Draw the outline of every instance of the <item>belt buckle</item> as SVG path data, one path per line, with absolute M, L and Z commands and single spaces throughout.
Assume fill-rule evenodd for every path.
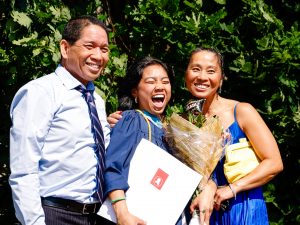
M 84 204 L 83 207 L 82 214 L 96 213 L 94 212 L 96 212 L 96 208 L 97 204 Z M 91 211 L 89 211 L 89 206 L 90 206 L 93 205 L 93 210 Z

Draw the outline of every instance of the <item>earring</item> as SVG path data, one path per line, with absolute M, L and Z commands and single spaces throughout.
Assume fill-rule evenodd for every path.
M 222 90 L 222 86 L 220 86 L 218 90 L 218 94 L 221 94 Z
M 134 100 L 137 105 L 138 102 L 138 98 L 136 97 L 135 96 Z

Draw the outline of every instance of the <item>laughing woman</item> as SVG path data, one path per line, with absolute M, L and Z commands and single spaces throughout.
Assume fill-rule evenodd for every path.
M 125 197 L 125 193 L 128 188 L 128 174 L 131 160 L 137 146 L 142 138 L 148 139 L 149 132 L 151 135 L 152 142 L 169 153 L 168 147 L 163 140 L 164 132 L 162 128 L 161 117 L 171 97 L 171 84 L 170 82 L 171 72 L 165 64 L 159 60 L 151 57 L 146 57 L 130 66 L 124 81 L 120 89 L 123 93 L 120 99 L 120 110 L 132 109 L 123 112 L 122 117 L 112 130 L 111 135 L 111 142 L 107 149 L 105 179 L 105 194 L 110 198 L 117 218 L 117 224 L 124 225 L 142 225 L 147 224 L 143 220 L 130 213 L 127 207 Z M 148 121 L 151 128 L 151 132 L 148 131 Z M 182 224 L 180 219 L 177 225 Z

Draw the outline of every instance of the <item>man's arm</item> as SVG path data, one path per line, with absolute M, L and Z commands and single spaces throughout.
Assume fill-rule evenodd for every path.
M 39 162 L 41 158 L 41 150 L 43 146 L 45 136 L 48 131 L 49 123 L 49 108 L 51 108 L 51 102 L 45 91 L 42 87 L 30 84 L 29 84 L 20 89 L 20 90 L 16 95 L 11 106 L 11 112 L 12 126 L 10 130 L 10 165 L 11 173 L 9 181 L 12 191 L 13 201 L 17 219 L 23 224 L 45 224 L 44 219 L 44 213 L 41 205 L 40 186 L 38 174 L 39 174 Z

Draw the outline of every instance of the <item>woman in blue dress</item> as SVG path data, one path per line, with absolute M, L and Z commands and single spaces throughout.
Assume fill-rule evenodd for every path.
M 251 143 L 261 161 L 259 165 L 251 172 L 247 175 L 229 185 L 224 174 L 224 164 L 225 156 L 221 159 L 212 175 L 212 177 L 200 194 L 192 203 L 190 208 L 192 212 L 197 208 L 200 213 L 200 224 L 223 225 L 264 225 L 268 224 L 268 216 L 261 186 L 268 182 L 277 174 L 283 170 L 283 166 L 279 150 L 276 142 L 271 132 L 261 117 L 251 104 L 224 98 L 219 95 L 224 78 L 223 69 L 223 57 L 219 52 L 211 48 L 197 48 L 192 52 L 185 76 L 186 86 L 191 94 L 198 99 L 206 99 L 201 112 L 207 117 L 209 117 L 217 115 L 221 121 L 225 131 L 230 135 L 231 143 L 237 143 L 240 138 L 246 137 Z
M 151 57 L 146 57 L 130 66 L 125 77 L 125 82 L 120 87 L 121 94 L 120 103 L 120 109 L 122 110 L 122 117 L 112 130 L 110 143 L 107 149 L 106 158 L 105 185 L 105 194 L 110 198 L 116 215 L 118 224 L 123 225 L 134 225 L 138 224 L 142 225 L 147 224 L 143 220 L 130 213 L 126 204 L 125 193 L 128 188 L 128 175 L 130 162 L 137 146 L 142 138 L 148 139 L 149 133 L 147 119 L 149 123 L 151 131 L 151 141 L 158 146 L 168 152 L 168 147 L 164 139 L 164 132 L 162 128 L 161 118 L 168 103 L 171 97 L 171 85 L 170 80 L 172 73 L 165 64 L 159 60 Z M 138 109 L 141 111 L 133 110 L 129 110 L 123 111 L 126 109 Z M 177 224 L 181 225 L 181 219 L 179 219 Z

